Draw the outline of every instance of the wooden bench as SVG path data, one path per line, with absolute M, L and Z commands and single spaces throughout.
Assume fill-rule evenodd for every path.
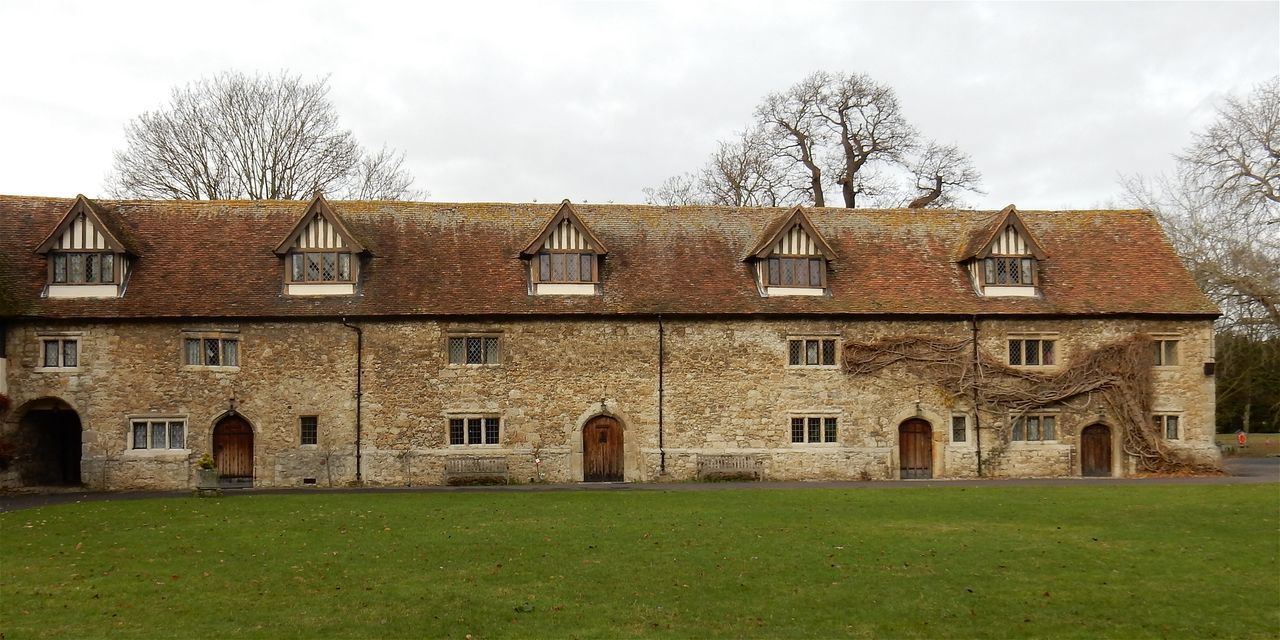
M 763 480 L 763 463 L 757 456 L 741 454 L 711 454 L 711 455 L 697 455 L 697 476 L 699 480 L 710 481 Z
M 463 485 L 496 484 L 509 484 L 507 457 L 450 456 L 445 459 L 445 484 L 454 486 Z

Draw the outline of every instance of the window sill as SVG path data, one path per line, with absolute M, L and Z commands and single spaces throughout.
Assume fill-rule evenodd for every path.
M 39 373 L 64 374 L 77 374 L 82 373 L 82 367 L 35 367 L 32 372 Z
M 826 295 L 826 289 L 818 287 L 789 287 L 769 286 L 764 289 L 765 297 L 809 296 L 822 296 Z
M 503 365 L 500 363 L 491 364 L 483 363 L 449 363 L 447 366 L 452 369 L 500 369 Z
M 1038 297 L 1039 293 L 1037 287 L 1033 286 L 985 285 L 982 290 L 983 297 Z
M 318 444 L 300 444 L 298 449 L 305 451 L 313 451 L 318 450 L 319 446 Z
M 597 285 L 594 283 L 535 283 L 533 291 L 534 295 L 569 295 L 592 296 L 597 294 Z
M 240 366 L 216 366 L 194 365 L 183 365 L 182 367 L 184 371 L 196 371 L 219 372 L 228 372 L 232 373 L 239 372 L 241 368 Z
M 163 459 L 179 460 L 188 458 L 191 454 L 191 449 L 127 449 L 122 456 L 126 458 Z
M 355 283 L 302 283 L 298 284 L 290 283 L 286 285 L 286 294 L 292 296 L 349 296 L 355 294 Z
M 120 297 L 120 286 L 116 284 L 49 284 L 45 293 L 47 298 L 115 298 Z
M 817 442 L 811 443 L 807 442 L 803 443 L 799 442 L 790 442 L 790 446 L 794 448 L 838 448 L 841 446 L 839 442 Z
M 468 444 L 454 445 L 446 445 L 449 453 L 465 453 L 468 451 L 480 451 L 485 450 L 490 451 L 503 449 L 503 445 L 499 444 Z
M 1047 446 L 1064 445 L 1064 443 L 1056 439 L 1054 440 L 1028 441 L 1023 440 L 1017 441 L 1010 441 L 1009 445 L 1013 447 L 1034 447 Z
M 840 366 L 838 365 L 787 365 L 787 371 L 840 371 Z

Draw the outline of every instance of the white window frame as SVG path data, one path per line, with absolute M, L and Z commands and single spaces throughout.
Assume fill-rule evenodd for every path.
M 74 333 L 37 333 L 37 339 L 39 346 L 36 365 L 33 369 L 37 372 L 72 373 L 80 371 L 82 367 L 83 345 L 80 332 Z M 50 342 L 56 342 L 58 346 L 58 364 L 54 366 L 46 365 L 45 355 L 46 344 Z M 75 344 L 75 364 L 71 366 L 66 366 L 66 355 L 65 346 L 68 342 Z
M 803 370 L 838 370 L 840 366 L 840 340 L 838 335 L 806 334 L 804 335 L 788 335 L 786 341 L 786 360 L 788 369 Z M 807 341 L 818 341 L 817 364 L 810 364 L 802 361 L 807 361 Z M 791 362 L 791 344 L 797 341 L 801 341 L 801 363 L 795 364 Z M 824 351 L 824 344 L 827 340 L 833 343 L 833 364 L 822 363 Z
M 488 412 L 471 412 L 467 413 L 450 413 L 445 415 L 444 435 L 447 446 L 452 449 L 476 449 L 487 448 L 494 449 L 501 448 L 505 427 L 504 420 L 501 414 Z M 454 443 L 452 436 L 453 421 L 462 420 L 462 443 Z M 479 442 L 470 442 L 471 431 L 469 427 L 472 420 L 480 420 Z M 489 432 L 487 422 L 489 420 L 496 420 L 496 442 L 488 442 L 486 436 Z
M 787 414 L 785 425 L 785 439 L 792 447 L 838 447 L 840 443 L 840 429 L 843 418 L 842 413 L 826 411 L 794 411 Z M 794 436 L 794 423 L 796 419 L 804 420 L 802 436 L 804 441 L 795 441 Z M 819 435 L 818 440 L 811 440 L 810 421 L 814 419 L 819 420 Z M 835 420 L 835 432 L 833 440 L 827 440 L 827 420 Z
M 1062 353 L 1060 349 L 1061 343 L 1058 334 L 1015 333 L 1006 335 L 1004 342 L 1004 356 L 1003 361 L 1009 366 L 1017 368 L 1036 369 L 1043 369 L 1057 367 L 1063 362 Z M 1029 340 L 1041 342 L 1037 356 L 1038 364 L 1026 364 L 1026 343 Z M 1043 362 L 1044 348 L 1042 342 L 1053 342 L 1052 352 L 1053 362 L 1048 365 Z M 1020 354 L 1019 358 L 1021 362 L 1016 364 L 1012 362 L 1012 352 L 1011 345 L 1012 341 L 1018 341 L 1020 345 Z
M 238 330 L 182 330 L 180 342 L 180 356 L 183 368 L 189 370 L 237 371 L 241 368 L 244 356 L 243 348 L 243 341 Z M 219 364 L 213 365 L 205 364 L 205 340 L 218 340 Z M 188 340 L 200 340 L 200 363 L 193 363 L 189 361 Z M 222 364 L 225 358 L 226 350 L 224 343 L 230 341 L 235 343 L 235 365 Z
M 471 331 L 451 331 L 446 334 L 444 346 L 446 364 L 451 367 L 502 367 L 505 348 L 503 334 L 499 332 Z M 467 342 L 472 339 L 480 340 L 480 362 L 468 362 L 469 352 Z M 495 362 L 487 362 L 485 356 L 486 352 L 485 343 L 486 338 L 496 340 Z M 454 340 L 462 340 L 461 362 L 454 362 L 452 348 Z
M 186 416 L 176 415 L 137 415 L 128 417 L 126 421 L 127 437 L 127 451 L 136 453 L 147 452 L 188 452 L 190 435 L 188 428 L 189 422 Z M 170 429 L 174 423 L 181 423 L 183 433 L 181 448 L 171 448 L 168 443 L 172 436 Z M 152 446 L 156 424 L 164 424 L 166 445 L 162 447 Z M 139 423 L 146 424 L 147 444 L 142 447 L 137 447 L 135 425 Z

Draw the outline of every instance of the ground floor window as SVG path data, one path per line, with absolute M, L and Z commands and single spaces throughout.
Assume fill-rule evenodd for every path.
M 791 443 L 833 443 L 837 442 L 838 424 L 837 416 L 793 416 L 791 420 Z
M 185 449 L 185 420 L 170 418 L 158 419 L 136 420 L 131 421 L 131 431 L 132 449 Z
M 64 368 L 70 369 L 78 367 L 78 339 L 72 338 L 47 338 L 42 340 L 42 349 L 41 368 Z
M 962 443 L 967 441 L 967 416 L 963 415 L 952 415 L 951 437 L 952 443 Z
M 318 442 L 318 418 L 315 416 L 302 416 L 300 419 L 300 445 L 316 445 Z
M 450 417 L 449 422 L 449 445 L 497 445 L 500 441 L 500 420 L 498 416 L 467 416 L 465 417 Z
M 1056 439 L 1056 416 L 1051 414 L 1026 414 L 1013 417 L 1012 422 L 1012 433 L 1011 440 L 1016 441 L 1047 441 Z
M 239 338 L 235 336 L 207 336 L 199 337 L 189 336 L 184 339 L 184 364 L 191 366 L 220 367 L 239 367 Z
M 1159 414 L 1154 416 L 1158 431 L 1168 440 L 1175 440 L 1180 439 L 1180 418 L 1178 415 L 1166 414 Z

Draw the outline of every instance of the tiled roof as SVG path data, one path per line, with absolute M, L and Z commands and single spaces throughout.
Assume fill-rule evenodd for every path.
M 805 209 L 805 213 L 842 259 L 831 263 L 829 297 L 760 297 L 750 264 L 742 258 L 786 209 L 576 204 L 573 210 L 611 248 L 601 270 L 603 294 L 596 296 L 529 296 L 527 263 L 518 256 L 561 204 L 333 202 L 332 206 L 370 251 L 356 296 L 311 298 L 284 296 L 282 258 L 272 252 L 308 207 L 303 201 L 97 201 L 100 211 L 125 233 L 137 255 L 124 297 L 113 299 L 44 299 L 46 260 L 33 251 L 71 206 L 70 199 L 0 196 L 0 316 L 67 318 L 372 316 L 505 314 L 526 315 L 615 314 L 1218 314 L 1180 263 L 1152 215 L 1141 211 L 1020 211 L 1022 219 L 1050 256 L 1040 268 L 1042 298 L 984 298 L 976 294 L 957 258 L 975 232 L 991 222 L 992 211 Z

